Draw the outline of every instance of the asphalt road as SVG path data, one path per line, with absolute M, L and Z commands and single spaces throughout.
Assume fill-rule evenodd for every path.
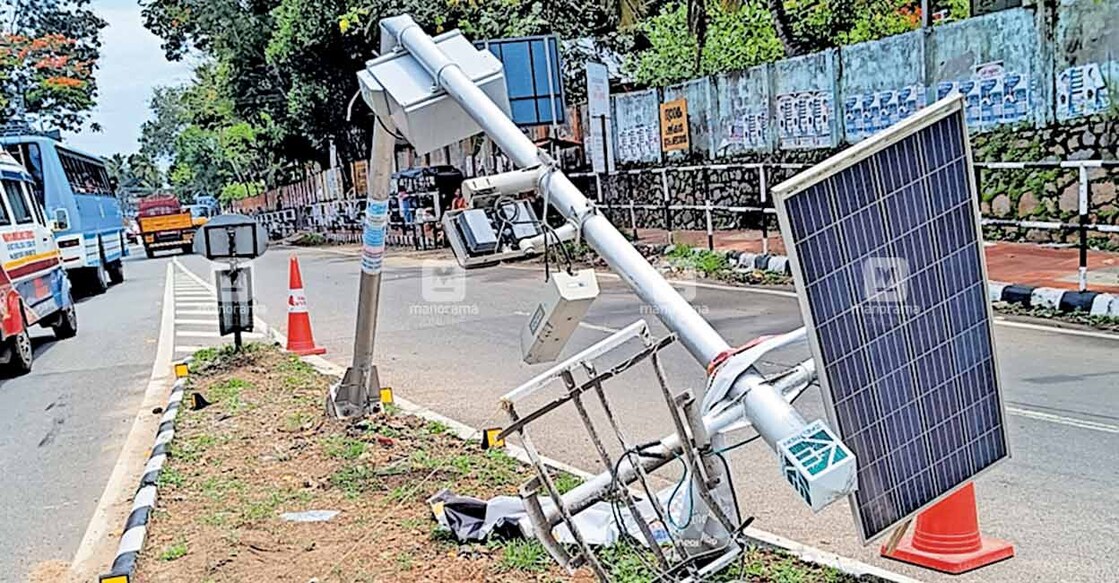
M 996 341 L 1009 415 L 1008 421 L 1013 458 L 976 479 L 983 533 L 1016 542 L 1016 558 L 954 579 L 958 581 L 1020 581 L 1024 574 L 1041 581 L 1093 581 L 1113 578 L 1119 553 L 1119 469 L 1114 462 L 1119 436 L 1119 338 L 1102 335 L 1077 335 L 997 324 Z M 377 351 L 383 384 L 391 385 L 404 397 L 475 427 L 499 424 L 498 397 L 545 367 L 521 364 L 518 334 L 542 281 L 542 272 L 515 267 L 499 267 L 469 273 L 462 296 L 433 309 L 422 293 L 420 259 L 390 254 L 383 285 Z M 731 463 L 743 512 L 758 517 L 755 526 L 811 545 L 926 580 L 949 580 L 946 576 L 879 558 L 876 546 L 860 546 L 848 506 L 842 501 L 813 516 L 779 474 L 774 454 L 759 442 L 734 452 Z M 302 272 L 316 340 L 328 349 L 327 358 L 344 366 L 349 363 L 359 270 L 356 257 L 339 250 L 300 250 Z M 692 302 L 734 346 L 761 335 L 787 331 L 801 325 L 796 302 L 788 294 L 699 288 Z M 612 381 L 608 387 L 631 443 L 663 436 L 671 425 L 652 375 L 644 366 Z M 656 320 L 616 278 L 599 277 L 602 292 L 564 353 L 569 354 L 640 318 Z M 534 426 L 534 441 L 546 454 L 588 470 L 598 471 L 595 453 L 574 412 L 565 408 Z M 254 263 L 258 316 L 284 329 L 289 250 L 275 249 Z M 702 390 L 703 371 L 679 345 L 668 348 L 664 361 L 673 390 Z M 819 392 L 813 388 L 796 405 L 808 420 L 823 416 Z M 773 363 L 790 363 L 809 356 L 805 350 L 771 354 Z M 204 277 L 210 269 L 203 258 L 186 257 L 182 264 Z
M 126 281 L 102 295 L 81 300 L 78 307 L 79 333 L 76 338 L 56 342 L 48 329 L 34 329 L 35 361 L 31 374 L 0 380 L 0 496 L 4 513 L 0 525 L 0 581 L 24 580 L 34 567 L 48 561 L 69 562 L 77 549 L 128 432 L 151 373 L 159 329 L 166 260 L 144 261 L 126 260 Z

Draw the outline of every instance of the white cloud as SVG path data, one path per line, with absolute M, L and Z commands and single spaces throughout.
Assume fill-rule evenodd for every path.
M 94 10 L 109 23 L 102 31 L 102 44 L 100 66 L 96 73 L 99 95 L 91 120 L 100 124 L 104 130 L 100 133 L 85 132 L 69 137 L 67 141 L 98 155 L 107 156 L 117 152 L 131 152 L 137 150 L 141 124 L 150 116 L 148 104 L 153 87 L 183 83 L 190 79 L 193 64 L 189 58 L 183 62 L 168 62 L 160 46 L 161 40 L 143 27 L 139 4 L 136 0 L 95 0 L 92 4 Z

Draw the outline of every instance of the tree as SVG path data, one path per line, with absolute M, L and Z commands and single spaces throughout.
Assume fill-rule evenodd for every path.
M 773 30 L 769 13 L 759 0 L 748 1 L 733 9 L 726 8 L 714 1 L 708 14 L 710 21 L 707 27 L 707 41 L 701 51 L 696 38 L 688 34 L 688 10 L 684 2 L 667 6 L 658 14 L 642 23 L 640 30 L 651 44 L 651 48 L 640 52 L 632 62 L 635 81 L 641 84 L 661 86 L 708 74 L 743 69 L 781 58 L 783 49 Z
M 87 8 L 89 0 L 14 0 L 9 6 L 10 14 L 0 35 L 0 114 L 9 119 L 29 118 L 44 126 L 65 130 L 77 131 L 85 121 L 95 104 L 98 89 L 93 74 L 100 56 L 100 31 L 107 23 Z

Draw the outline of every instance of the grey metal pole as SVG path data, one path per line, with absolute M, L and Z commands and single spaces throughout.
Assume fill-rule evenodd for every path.
M 358 307 L 352 363 L 339 383 L 330 392 L 331 402 L 328 412 L 342 419 L 364 416 L 373 407 L 370 395 L 380 388 L 379 376 L 373 360 L 380 287 L 387 228 L 388 193 L 396 138 L 381 124 L 374 128 L 374 137 L 370 155 L 369 171 L 371 175 L 367 183 L 367 203 L 363 231 L 361 273 L 359 285 Z M 391 123 L 385 119 L 381 123 Z
M 1081 165 L 1078 171 L 1079 188 L 1078 197 L 1078 235 L 1079 257 L 1078 280 L 1078 291 L 1083 292 L 1087 291 L 1087 281 L 1088 221 L 1088 213 L 1090 193 L 1090 180 L 1087 166 Z
M 586 198 L 561 171 L 553 171 L 542 180 L 550 202 L 563 216 L 581 226 L 584 239 L 641 299 L 655 308 L 657 315 L 668 329 L 677 334 L 683 346 L 705 367 L 729 348 L 728 343 L 645 259 L 605 217 L 595 212 Z M 381 20 L 383 31 L 405 48 L 427 70 L 434 80 L 474 121 L 480 125 L 516 166 L 526 168 L 543 164 L 538 149 L 491 99 L 466 76 L 458 66 L 450 60 L 407 14 Z M 771 385 L 748 378 L 754 375 L 742 375 L 735 384 L 749 390 L 743 400 L 743 411 L 771 448 L 783 438 L 796 434 L 806 426 L 804 418 L 785 401 Z

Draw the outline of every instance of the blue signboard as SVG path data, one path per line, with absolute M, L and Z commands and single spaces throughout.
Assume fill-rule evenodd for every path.
M 486 48 L 503 63 L 513 122 L 521 126 L 560 124 L 565 123 L 564 95 L 557 37 L 553 36 L 536 36 L 510 39 L 501 39 L 478 42 L 479 48 Z

